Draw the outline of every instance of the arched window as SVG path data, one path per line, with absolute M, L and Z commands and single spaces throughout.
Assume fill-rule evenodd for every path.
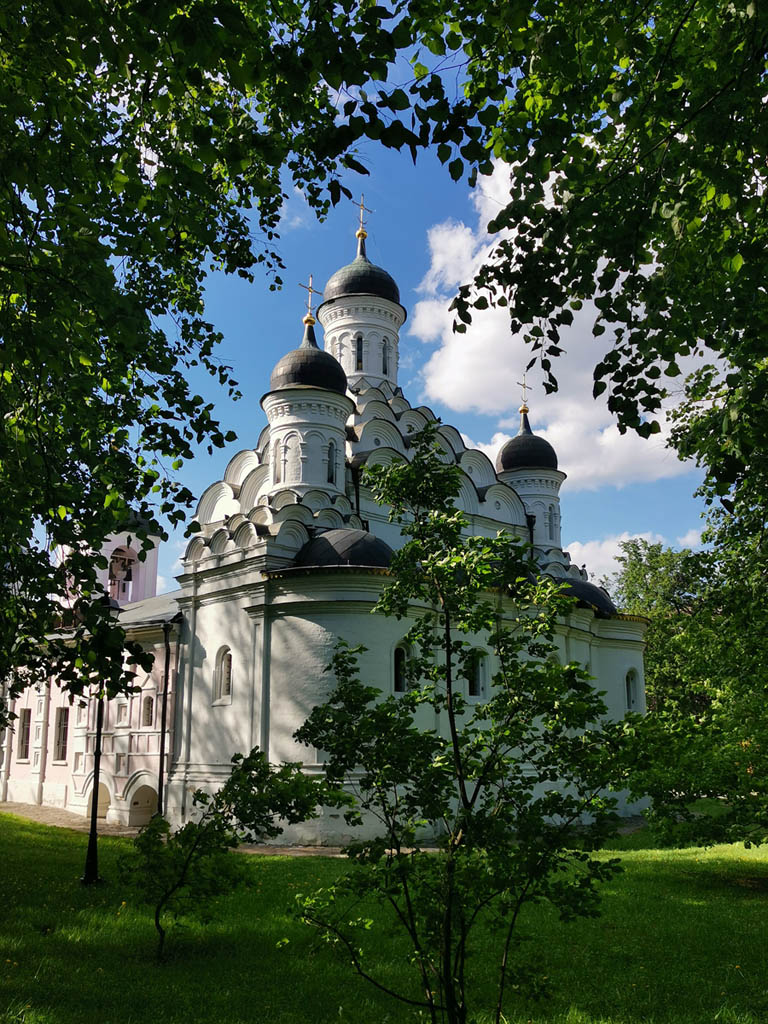
M 154 696 L 148 695 L 143 698 L 142 705 L 142 714 L 141 723 L 143 727 L 151 727 L 154 723 Z
M 408 655 L 407 647 L 403 645 L 399 645 L 395 648 L 394 655 L 394 669 L 393 688 L 395 693 L 404 693 L 407 689 L 407 678 L 406 667 Z
M 555 539 L 556 516 L 555 515 L 555 506 L 551 504 L 548 511 L 548 519 L 549 539 L 554 541 Z
M 468 696 L 472 698 L 479 698 L 485 695 L 486 680 L 485 679 L 486 673 L 487 657 L 482 651 L 473 651 L 469 660 L 468 669 Z
M 634 669 L 630 669 L 626 674 L 625 679 L 625 696 L 626 710 L 630 712 L 638 710 L 638 680 L 637 673 Z
M 229 646 L 223 646 L 217 654 L 214 676 L 213 698 L 215 702 L 230 702 L 232 693 L 232 654 Z
M 356 347 L 355 352 L 355 367 L 356 371 L 363 371 L 363 339 L 362 335 L 358 335 L 355 342 Z
M 388 339 L 385 338 L 383 342 L 382 351 L 382 374 L 385 376 L 389 374 L 389 344 Z
M 113 600 L 124 601 L 130 600 L 131 589 L 134 571 L 137 561 L 137 557 L 130 549 L 123 547 L 118 547 L 112 553 L 109 568 L 109 595 Z
M 331 440 L 328 446 L 328 455 L 327 478 L 327 483 L 335 484 L 336 480 L 336 447 L 335 442 Z
M 275 483 L 281 482 L 281 477 L 282 449 L 280 443 L 276 441 L 274 445 L 274 463 L 273 478 Z

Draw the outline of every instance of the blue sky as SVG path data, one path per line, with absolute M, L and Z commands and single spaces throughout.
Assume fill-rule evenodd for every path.
M 369 259 L 387 269 L 397 281 L 408 318 L 401 333 L 399 382 L 411 404 L 426 404 L 490 457 L 519 427 L 520 381 L 528 356 L 523 344 L 510 334 L 505 310 L 481 313 L 466 335 L 452 335 L 448 307 L 458 285 L 469 278 L 491 243 L 484 226 L 505 199 L 505 175 L 502 167 L 472 190 L 451 181 L 445 169 L 427 154 L 415 167 L 406 155 L 371 148 L 360 155 L 371 177 L 348 179 L 354 194 L 365 193 Z M 641 535 L 675 546 L 696 544 L 704 504 L 692 497 L 701 475 L 694 467 L 681 464 L 664 443 L 664 433 L 648 441 L 618 433 L 603 401 L 591 399 L 592 368 L 608 343 L 592 337 L 587 305 L 565 339 L 566 354 L 557 369 L 561 387 L 556 395 L 546 396 L 535 369 L 528 375 L 531 425 L 554 445 L 567 478 L 561 492 L 564 546 L 577 564 L 586 564 L 595 580 L 611 569 L 619 538 Z M 354 258 L 358 210 L 346 200 L 321 225 L 299 195 L 291 192 L 284 215 L 279 249 L 286 266 L 282 291 L 270 292 L 265 276 L 252 283 L 212 274 L 207 291 L 207 316 L 225 336 L 217 356 L 232 369 L 244 397 L 232 403 L 215 383 L 201 374 L 191 385 L 215 404 L 224 427 L 237 431 L 238 440 L 212 456 L 201 452 L 178 476 L 198 497 L 209 484 L 221 478 L 228 461 L 240 449 L 254 446 L 266 420 L 258 402 L 267 389 L 271 370 L 282 354 L 300 344 L 307 292 L 299 286 L 311 273 L 319 289 L 334 271 Z M 172 589 L 185 543 L 179 530 L 160 551 L 160 590 Z

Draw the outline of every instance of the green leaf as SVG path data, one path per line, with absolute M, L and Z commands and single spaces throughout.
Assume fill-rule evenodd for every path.
M 451 178 L 455 181 L 458 181 L 462 176 L 464 169 L 464 164 L 462 160 L 458 158 L 456 158 L 449 163 L 448 167 Z

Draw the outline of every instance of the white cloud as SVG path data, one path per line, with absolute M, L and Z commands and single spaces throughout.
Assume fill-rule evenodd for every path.
M 168 588 L 168 582 L 165 576 L 158 574 L 156 581 L 156 590 L 157 594 L 161 595 L 167 592 Z
M 433 226 L 427 235 L 432 263 L 419 288 L 424 298 L 415 305 L 410 325 L 410 335 L 436 347 L 421 370 L 424 401 L 441 403 L 456 411 L 496 415 L 498 429 L 490 442 L 476 444 L 493 460 L 500 445 L 518 429 L 519 384 L 531 352 L 519 336 L 511 334 L 507 309 L 476 311 L 465 335 L 452 332 L 453 314 L 447 309 L 459 283 L 469 281 L 488 253 L 490 241 L 484 227 L 506 199 L 508 170 L 500 167 L 473 197 L 479 220 L 474 227 L 452 220 Z M 677 476 L 691 470 L 667 447 L 668 427 L 663 423 L 662 432 L 645 441 L 633 432 L 620 435 L 604 397 L 592 399 L 592 370 L 606 349 L 605 339 L 591 336 L 596 307 L 586 302 L 569 329 L 563 331 L 561 346 L 565 351 L 554 364 L 561 390 L 547 397 L 541 378 L 529 377 L 532 428 L 553 443 L 562 469 L 568 474 L 570 490 L 593 489 L 609 484 L 620 487 L 631 482 L 652 481 Z
M 701 547 L 702 539 L 702 530 L 699 528 L 691 528 L 683 535 L 676 539 L 677 544 L 680 548 L 689 549 L 695 549 Z
M 637 538 L 644 539 L 651 543 L 665 543 L 665 538 L 661 535 L 649 532 L 632 534 L 625 531 L 620 534 L 607 537 L 601 540 L 592 540 L 584 542 L 572 541 L 564 545 L 564 550 L 567 550 L 573 563 L 579 566 L 585 565 L 593 581 L 598 583 L 601 579 L 618 571 L 619 567 L 616 559 L 620 552 L 620 546 L 621 542 Z
M 293 186 L 293 194 L 286 198 L 280 218 L 280 228 L 283 232 L 289 230 L 304 227 L 315 221 L 311 213 L 310 208 L 299 186 Z

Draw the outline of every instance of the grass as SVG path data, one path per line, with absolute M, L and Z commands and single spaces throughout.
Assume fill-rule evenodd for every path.
M 322 858 L 249 857 L 249 886 L 220 902 L 216 920 L 207 926 L 192 922 L 170 934 L 168 962 L 154 965 L 154 931 L 147 909 L 129 905 L 118 881 L 117 860 L 126 840 L 100 839 L 101 872 L 108 882 L 86 890 L 80 884 L 86 836 L 0 814 L 0 1024 L 343 1024 L 404 1024 L 419 1018 L 358 979 L 290 915 L 293 896 L 332 879 L 344 866 L 344 861 Z M 511 998 L 507 1007 L 508 1024 L 764 1024 L 768 1019 L 768 852 L 736 846 L 668 851 L 645 848 L 643 835 L 622 841 L 623 873 L 605 887 L 601 917 L 562 925 L 544 908 L 534 908 L 525 926 L 527 956 L 540 965 L 552 984 L 552 997 L 537 1004 Z M 391 935 L 376 936 L 379 963 L 390 979 L 405 969 L 405 951 Z M 489 971 L 490 958 L 480 953 L 474 966 L 479 985 Z

